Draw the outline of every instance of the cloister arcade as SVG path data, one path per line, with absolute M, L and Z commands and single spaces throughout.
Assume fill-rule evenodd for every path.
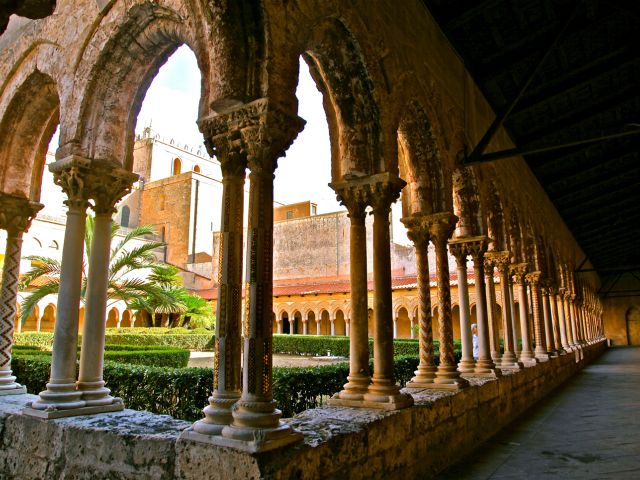
M 0 41 L 0 226 L 9 233 L 3 273 L 0 336 L 0 393 L 24 392 L 10 368 L 21 238 L 40 208 L 39 193 L 45 151 L 55 127 L 60 126 L 60 144 L 50 169 L 67 196 L 68 209 L 49 384 L 22 414 L 47 419 L 122 410 L 122 401 L 113 397 L 103 379 L 104 328 L 132 318 L 123 309 L 107 309 L 106 281 L 111 220 L 115 206 L 136 179 L 131 172 L 135 121 L 145 91 L 161 65 L 178 46 L 186 43 L 195 53 L 203 80 L 198 123 L 208 150 L 222 164 L 223 182 L 221 239 L 213 391 L 203 417 L 182 435 L 184 439 L 256 452 L 300 441 L 302 435 L 282 420 L 272 396 L 272 333 L 281 332 L 350 336 L 349 374 L 344 389 L 335 395 L 330 405 L 348 408 L 406 409 L 414 404 L 412 392 L 422 389 L 460 391 L 469 387 L 469 376 L 497 378 L 505 371 L 519 371 L 586 348 L 604 339 L 596 274 L 575 276 L 575 266 L 585 256 L 522 158 L 465 166 L 464 151 L 480 136 L 493 116 L 481 94 L 417 1 L 399 14 L 391 1 L 374 9 L 343 7 L 343 2 L 298 2 L 284 9 L 279 2 L 196 2 L 177 0 L 110 2 L 83 2 L 82 14 L 74 2 L 60 1 L 54 16 L 32 22 L 13 35 L 10 27 Z M 274 308 L 272 293 L 273 178 L 279 161 L 306 123 L 297 115 L 296 82 L 300 55 L 306 61 L 323 96 L 331 141 L 331 185 L 350 217 L 350 300 L 346 307 L 296 305 Z M 415 299 L 407 304 L 392 302 L 389 211 L 401 195 L 404 223 L 416 251 L 418 273 Z M 415 376 L 402 391 L 393 376 L 393 336 L 418 337 L 421 361 Z M 95 212 L 78 377 L 75 373 L 85 218 L 89 207 Z M 243 191 L 246 175 L 250 191 L 245 275 L 243 279 Z M 365 215 L 373 215 L 373 272 L 367 272 Z M 457 258 L 457 299 L 452 303 L 448 253 Z M 454 357 L 454 320 L 459 320 L 463 359 L 457 364 Z M 472 358 L 471 309 L 478 327 L 479 357 Z M 493 140 L 497 149 L 513 146 L 503 130 Z M 468 260 L 473 272 L 475 300 L 469 303 Z M 408 32 L 398 15 L 412 18 L 417 30 Z M 373 372 L 369 371 L 368 334 L 373 337 Z M 48 306 L 39 307 L 40 330 L 46 322 Z M 428 244 L 435 245 L 435 265 L 428 265 Z M 439 364 L 434 361 L 433 337 L 439 339 Z M 435 296 L 431 297 L 430 271 L 435 273 Z M 373 278 L 373 293 L 369 300 L 368 279 Z

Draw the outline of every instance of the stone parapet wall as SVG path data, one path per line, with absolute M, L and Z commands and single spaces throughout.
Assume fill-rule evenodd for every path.
M 425 478 L 438 472 L 461 459 L 599 356 L 606 348 L 604 342 L 584 347 L 582 354 L 572 353 L 498 379 L 471 379 L 473 386 L 456 394 L 440 391 L 414 392 L 416 406 L 393 412 L 364 409 L 325 407 L 302 412 L 290 422 L 305 435 L 303 443 L 276 451 L 253 455 L 225 448 L 177 439 L 180 432 L 191 424 L 165 416 L 129 410 L 122 412 L 55 420 L 47 422 L 20 415 L 20 408 L 35 397 L 28 395 L 4 396 L 0 405 L 0 478 L 15 479 L 65 478 L 84 479 L 108 478 L 191 479 L 214 478 L 237 479 L 394 478 Z

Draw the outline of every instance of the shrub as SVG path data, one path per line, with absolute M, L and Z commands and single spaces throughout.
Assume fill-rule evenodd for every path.
M 182 349 L 166 347 L 150 346 L 105 345 L 105 361 L 163 367 L 183 368 L 187 366 L 189 360 L 190 352 L 186 350 Z M 14 346 L 13 351 L 13 357 L 20 357 L 35 356 L 40 357 L 50 357 L 52 352 L 33 346 Z
M 113 395 L 122 397 L 128 408 L 142 410 L 171 415 L 176 418 L 192 421 L 202 418 L 202 409 L 211 393 L 213 380 L 213 370 L 206 368 L 166 368 L 114 363 L 105 361 L 104 378 Z M 347 377 L 349 368 L 347 363 L 305 368 L 273 368 L 273 395 L 284 415 L 288 417 L 303 410 L 321 405 L 332 395 L 342 389 Z M 36 393 L 43 390 L 49 378 L 50 356 L 15 356 L 12 365 L 14 373 L 30 392 Z M 414 357 L 400 357 L 395 360 L 394 370 L 397 381 L 402 386 L 411 378 L 418 364 L 418 359 Z

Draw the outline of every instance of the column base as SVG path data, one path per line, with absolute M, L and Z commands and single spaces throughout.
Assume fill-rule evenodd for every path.
M 375 400 L 368 400 L 365 395 L 362 400 L 352 400 L 340 398 L 337 394 L 330 398 L 327 403 L 331 406 L 337 406 L 355 408 L 367 408 L 391 411 L 407 408 L 413 405 L 414 401 L 412 396 L 408 394 L 398 393 L 398 394 L 385 396 L 375 395 Z
M 42 411 L 47 410 L 55 410 L 76 409 L 86 407 L 86 402 L 81 399 L 83 393 L 76 390 L 76 382 L 72 383 L 48 383 L 45 391 L 40 392 L 39 397 L 36 401 L 32 402 L 31 408 Z
M 535 355 L 536 360 L 539 362 L 548 362 L 550 359 L 550 355 L 546 352 L 536 352 Z
M 405 408 L 413 405 L 413 396 L 400 393 L 400 389 L 391 378 L 381 377 L 376 378 L 374 373 L 373 381 L 363 399 L 365 403 L 369 404 L 370 408 L 381 408 L 387 410 L 395 410 Z M 379 407 L 375 405 L 380 405 Z
M 279 431 L 271 429 L 253 429 L 252 434 L 252 440 L 241 440 L 218 435 L 207 435 L 199 433 L 190 428 L 182 432 L 178 439 L 182 440 L 198 442 L 223 447 L 231 448 L 250 453 L 258 453 L 273 450 L 290 444 L 299 442 L 303 440 L 303 434 L 292 429 L 287 425 L 283 424 Z
M 456 379 L 452 379 L 447 383 L 436 383 L 426 384 L 422 387 L 423 389 L 436 390 L 459 391 L 464 389 L 470 386 L 470 384 L 464 377 L 460 377 Z
M 12 385 L 4 385 L 0 386 L 0 396 L 11 395 L 18 395 L 27 393 L 26 387 L 16 383 Z
M 473 373 L 465 374 L 465 376 L 477 377 L 492 378 L 498 378 L 502 376 L 501 370 L 494 365 L 490 367 L 484 366 L 478 366 Z
M 473 360 L 466 359 L 462 359 L 458 364 L 458 366 L 457 370 L 461 373 L 471 373 L 475 371 L 476 366 L 476 362 Z
M 363 400 L 365 394 L 366 394 L 371 383 L 371 378 L 369 375 L 357 374 L 347 376 L 348 383 L 343 386 L 343 390 L 336 394 L 332 398 L 336 397 L 340 399 L 354 401 L 359 401 Z
M 435 377 L 436 377 L 437 367 L 434 365 L 419 365 L 417 370 L 414 373 L 414 377 L 406 384 L 405 388 L 422 388 L 422 385 L 428 384 L 432 384 Z
M 77 382 L 77 390 L 81 393 L 81 397 L 84 402 L 86 407 L 110 405 L 114 403 L 114 398 L 110 394 L 111 390 L 105 387 L 104 388 L 105 382 L 101 380 L 93 382 L 83 382 L 81 381 Z
M 513 352 L 507 352 L 502 356 L 500 364 L 496 366 L 502 370 L 520 370 L 524 368 L 524 364 L 518 360 Z
M 99 405 L 82 407 L 78 408 L 58 409 L 54 407 L 49 407 L 43 410 L 37 409 L 30 407 L 25 407 L 22 411 L 23 415 L 47 420 L 75 416 L 90 415 L 102 413 L 121 411 L 125 408 L 122 399 L 115 397 L 110 405 Z
M 461 377 L 455 366 L 444 366 L 440 365 L 437 370 L 435 379 L 433 384 L 427 388 L 454 390 L 459 390 L 468 386 L 469 386 L 469 382 Z
M 216 392 L 208 399 L 209 403 L 203 410 L 205 418 L 195 422 L 190 430 L 198 434 L 207 436 L 216 435 L 221 435 L 224 427 L 229 425 L 233 422 L 232 409 L 233 405 L 239 400 L 240 394 L 226 395 Z

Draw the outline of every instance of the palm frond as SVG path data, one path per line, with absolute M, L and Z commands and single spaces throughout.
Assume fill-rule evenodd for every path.
M 119 252 L 123 250 L 127 243 L 132 240 L 137 239 L 146 235 L 155 235 L 156 232 L 153 226 L 149 225 L 143 225 L 134 228 L 129 231 L 112 250 L 112 258 L 116 256 Z M 154 243 L 160 243 L 159 247 L 167 245 L 163 242 L 151 242 Z
M 58 294 L 60 285 L 58 280 L 52 280 L 35 289 L 28 297 L 26 297 L 20 305 L 20 321 L 23 325 L 32 313 L 38 302 L 48 295 L 54 294 Z
M 29 289 L 35 280 L 41 277 L 59 277 L 61 269 L 61 263 L 55 259 L 48 257 L 33 255 L 35 256 L 27 256 L 23 257 L 24 260 L 28 260 L 36 264 L 33 268 L 21 276 L 19 284 L 19 289 L 23 291 Z
M 92 242 L 94 231 L 94 218 L 92 214 L 87 214 L 85 222 L 85 236 L 84 234 L 85 242 L 85 249 L 86 257 L 89 258 L 91 257 L 91 250 Z
M 127 273 L 144 268 L 150 268 L 155 260 L 154 250 L 163 245 L 159 242 L 152 242 L 150 243 L 145 243 L 128 251 L 127 250 L 121 251 L 117 257 L 113 257 L 109 269 L 109 277 L 111 281 L 121 277 Z

